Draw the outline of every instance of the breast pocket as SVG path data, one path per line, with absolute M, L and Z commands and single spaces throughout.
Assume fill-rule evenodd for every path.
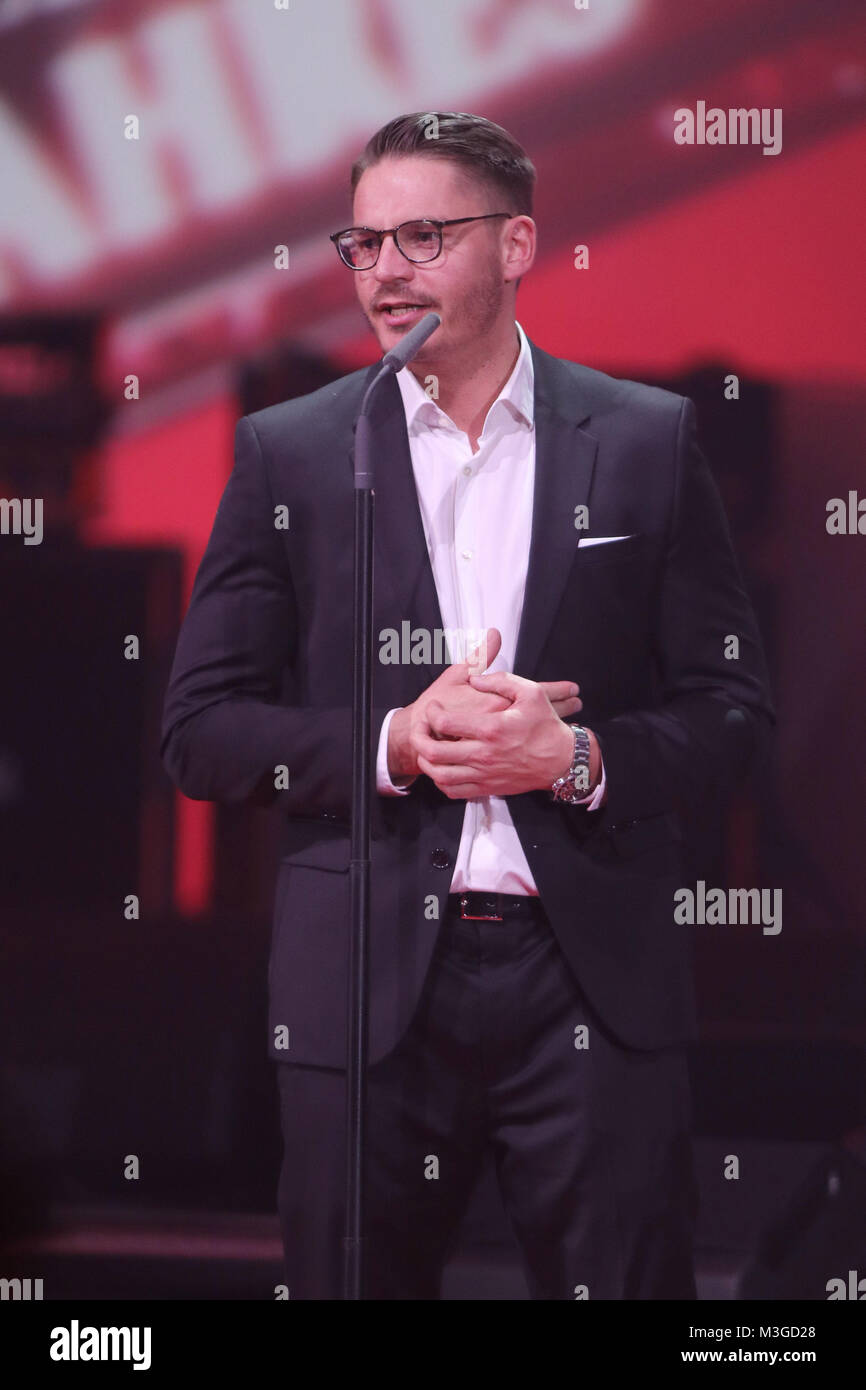
M 641 557 L 646 553 L 648 536 L 644 533 L 636 533 L 620 539 L 605 541 L 590 545 L 578 545 L 575 561 L 581 570 L 613 564 L 618 564 Z

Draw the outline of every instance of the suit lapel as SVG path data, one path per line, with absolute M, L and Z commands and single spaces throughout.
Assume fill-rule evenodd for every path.
M 575 508 L 588 503 L 598 442 L 579 427 L 589 413 L 575 404 L 573 382 L 562 380 L 560 363 L 530 342 L 534 366 L 536 446 L 534 493 L 528 572 L 514 665 L 514 673 L 532 679 L 577 550 L 578 533 L 574 526 Z M 379 592 L 383 579 L 392 593 L 388 613 L 428 631 L 444 628 L 417 495 L 401 393 L 394 377 L 383 383 L 373 408 L 374 430 L 378 447 L 374 465 L 375 586 L 377 609 L 382 600 Z M 353 465 L 354 443 L 348 449 L 349 463 Z
M 554 619 L 577 549 L 578 533 L 575 527 L 575 507 L 588 505 L 598 442 L 579 427 L 589 414 L 572 400 L 565 406 L 566 391 L 557 391 L 561 369 L 557 361 L 530 342 L 534 365 L 536 448 L 533 510 L 528 571 L 514 663 L 514 673 L 534 680 L 539 658 Z

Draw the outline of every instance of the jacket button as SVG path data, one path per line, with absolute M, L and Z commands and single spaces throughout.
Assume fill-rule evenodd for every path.
M 450 865 L 450 858 L 447 850 L 437 848 L 432 851 L 430 857 L 431 866 L 437 869 L 447 869 Z

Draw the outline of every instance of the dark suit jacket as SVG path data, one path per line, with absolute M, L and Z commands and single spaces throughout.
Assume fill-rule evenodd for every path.
M 696 440 L 692 401 L 552 357 L 531 344 L 535 374 L 536 474 L 529 569 L 514 670 L 525 678 L 578 680 L 584 705 L 579 717 L 600 739 L 608 780 L 608 802 L 600 812 L 552 804 L 544 790 L 508 797 L 509 809 L 553 928 L 589 1002 L 616 1039 L 641 1050 L 683 1041 L 695 1031 L 689 927 L 674 923 L 674 890 L 685 885 L 682 825 L 690 806 L 724 796 L 747 767 L 759 735 L 775 722 L 759 632 L 737 565 L 717 489 Z M 276 1060 L 342 1066 L 345 1058 L 352 667 L 353 429 L 371 368 L 238 421 L 234 469 L 222 497 L 178 642 L 165 708 L 162 753 L 168 772 L 187 797 L 228 802 L 277 802 L 286 818 L 286 852 L 278 873 L 269 975 L 271 1050 Z M 373 797 L 370 1062 L 390 1052 L 412 1019 L 440 926 L 429 905 L 431 895 L 445 909 L 466 803 L 449 799 L 422 775 L 407 798 Z M 374 629 L 443 628 L 419 510 L 400 390 L 392 378 L 381 391 L 376 414 Z M 380 664 L 374 642 L 372 751 L 388 708 L 408 705 L 445 668 Z M 620 542 L 577 548 L 581 536 L 629 536 Z M 289 1050 L 273 1050 L 273 1029 L 282 1023 L 289 1029 Z M 575 507 L 589 505 L 589 530 L 575 529 Z M 274 791 L 275 767 L 288 766 L 289 787 Z M 289 529 L 275 527 L 275 507 L 289 507 Z M 739 638 L 739 659 L 724 657 L 727 635 Z

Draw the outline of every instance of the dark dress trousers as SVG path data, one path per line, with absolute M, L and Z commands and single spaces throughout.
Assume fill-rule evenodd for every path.
M 459 921 L 447 907 L 466 803 L 450 800 L 422 775 L 407 796 L 373 798 L 370 993 L 369 1297 L 430 1298 L 485 1144 L 489 1143 L 534 1297 L 694 1297 L 688 1254 L 693 1199 L 683 1045 L 695 1034 L 690 928 L 674 921 L 674 892 L 684 881 L 683 825 L 691 807 L 723 798 L 738 782 L 774 718 L 760 636 L 735 558 L 718 492 L 696 440 L 692 401 L 553 357 L 530 342 L 535 376 L 536 467 L 529 566 L 513 671 L 532 680 L 576 679 L 581 685 L 581 721 L 597 733 L 608 777 L 608 800 L 599 812 L 552 803 L 544 790 L 506 798 L 539 894 L 535 914 L 506 914 L 503 923 Z M 270 966 L 269 1048 L 278 1066 L 286 1153 L 279 1187 L 291 1297 L 339 1297 L 347 970 L 352 661 L 353 430 L 370 367 L 312 393 L 239 420 L 235 456 L 181 631 L 164 711 L 162 754 L 172 779 L 189 798 L 278 805 L 285 818 L 285 850 L 277 881 Z M 374 631 L 444 628 L 422 527 L 400 391 L 391 379 L 376 405 Z M 373 679 L 372 755 L 388 709 L 410 704 L 445 667 L 375 663 Z M 612 544 L 577 546 L 595 536 L 628 536 Z M 574 528 L 580 505 L 588 506 L 589 528 Z M 740 641 L 737 660 L 724 655 L 731 634 Z

